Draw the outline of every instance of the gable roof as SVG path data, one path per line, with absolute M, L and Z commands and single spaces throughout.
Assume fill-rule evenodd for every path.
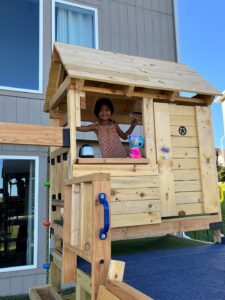
M 210 84 L 195 71 L 186 65 L 174 62 L 146 58 L 116 53 L 100 50 L 59 43 L 54 44 L 53 56 L 58 57 L 59 61 L 64 67 L 69 78 L 73 79 L 82 79 L 90 81 L 107 83 L 125 86 L 166 91 L 181 92 L 189 92 L 198 94 L 215 96 L 221 93 Z M 56 75 L 53 76 L 57 61 L 53 60 L 51 67 L 47 92 L 47 97 L 51 97 L 56 90 L 55 85 Z

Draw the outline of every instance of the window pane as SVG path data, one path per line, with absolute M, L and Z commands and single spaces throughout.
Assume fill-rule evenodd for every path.
M 0 86 L 26 89 L 39 90 L 39 0 L 1 0 L 0 3 L 0 79 Z
M 58 3 L 56 5 L 56 28 L 55 32 L 56 32 L 55 40 L 60 42 L 78 45 L 93 48 L 95 47 L 94 38 L 94 12 L 90 10 L 81 8 L 75 6 L 71 6 Z
M 19 266 L 32 265 L 34 262 L 34 219 L 35 197 L 35 160 L 0 159 L 0 235 L 0 268 L 5 268 Z

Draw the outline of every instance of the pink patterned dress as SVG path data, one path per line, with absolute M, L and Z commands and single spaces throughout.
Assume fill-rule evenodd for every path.
M 99 128 L 97 134 L 102 156 L 104 158 L 126 158 L 127 156 L 119 137 L 119 136 L 115 127 L 112 123 L 108 124 L 98 124 Z

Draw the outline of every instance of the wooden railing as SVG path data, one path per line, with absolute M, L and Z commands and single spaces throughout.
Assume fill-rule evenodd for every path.
M 110 227 L 105 239 L 100 239 L 100 229 L 104 227 L 104 216 L 106 213 L 103 208 L 98 199 L 100 193 L 104 193 L 107 199 L 109 208 L 110 208 L 110 178 L 109 174 L 93 174 L 91 175 L 83 176 L 66 181 L 65 186 L 64 213 L 64 231 L 63 252 L 62 281 L 65 282 L 75 281 L 77 268 L 76 267 L 77 256 L 79 256 L 91 263 L 91 293 L 92 299 L 96 299 L 98 291 L 100 285 L 105 283 L 107 277 L 109 265 L 111 257 L 111 238 Z

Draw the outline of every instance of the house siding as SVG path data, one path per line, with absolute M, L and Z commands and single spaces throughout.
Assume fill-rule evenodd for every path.
M 177 60 L 175 29 L 174 20 L 174 9 L 172 0 L 85 0 L 83 1 L 67 0 L 67 2 L 75 3 L 94 7 L 98 9 L 99 48 L 105 50 L 128 54 L 173 61 Z M 30 270 L 14 272 L 0 273 L 0 296 L 28 293 L 29 287 L 37 285 L 46 283 L 46 273 L 41 266 L 46 260 L 46 233 L 42 223 L 45 218 L 47 198 L 46 190 L 43 186 L 43 182 L 47 179 L 47 163 L 48 149 L 44 147 L 9 145 L 0 145 L 0 155 L 33 155 L 39 157 L 39 197 L 38 201 L 39 205 L 38 234 L 38 268 L 34 270 Z M 46 89 L 51 58 L 52 44 L 52 22 L 51 18 L 52 14 L 52 0 L 43 0 L 43 94 L 35 94 L 3 90 L 0 90 L 0 122 L 4 122 L 47 125 L 49 124 L 48 115 L 43 113 L 44 95 Z M 90 138 L 91 135 L 84 134 L 81 138 Z

